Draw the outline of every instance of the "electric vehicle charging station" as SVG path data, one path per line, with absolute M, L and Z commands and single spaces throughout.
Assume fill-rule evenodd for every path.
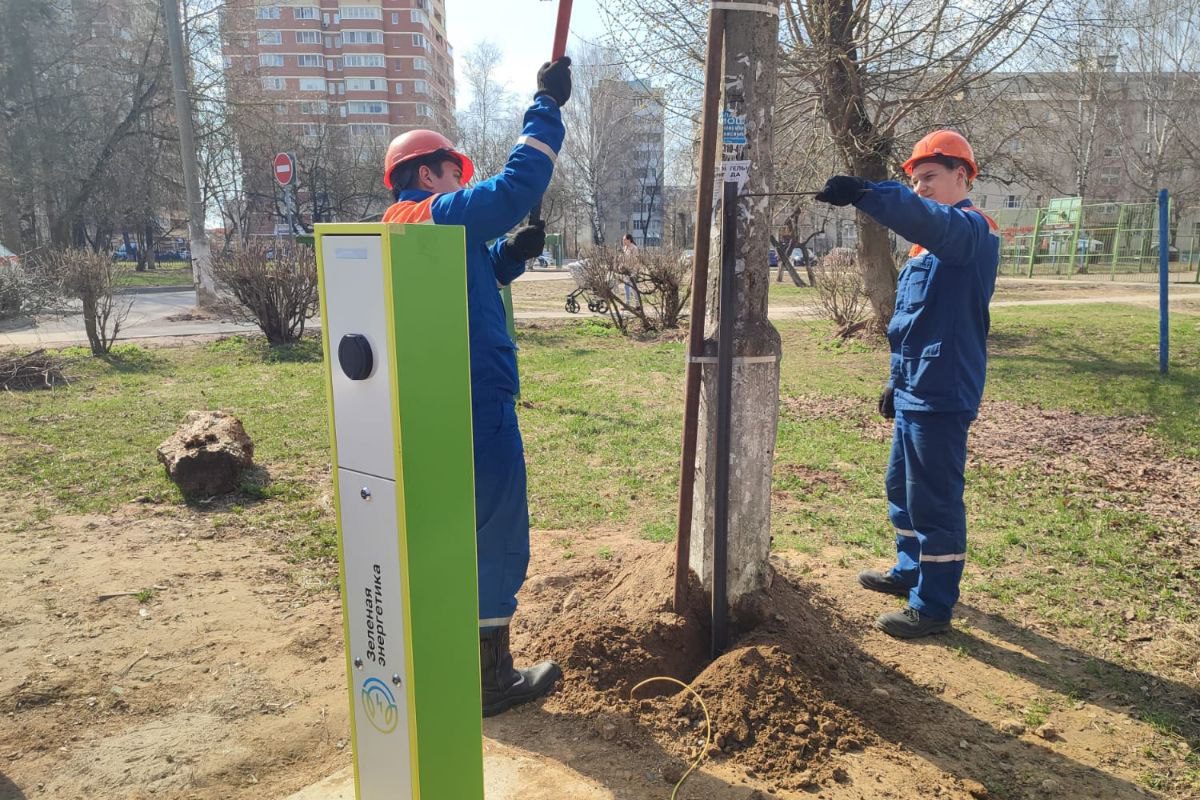
M 484 795 L 469 361 L 464 228 L 449 225 L 316 224 L 315 232 L 338 535 L 356 800 L 482 800 Z

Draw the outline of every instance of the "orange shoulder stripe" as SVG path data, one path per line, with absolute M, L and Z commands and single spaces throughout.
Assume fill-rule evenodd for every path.
M 433 195 L 421 201 L 399 201 L 390 206 L 383 215 L 382 222 L 387 223 L 418 224 L 432 224 L 432 203 L 439 195 Z

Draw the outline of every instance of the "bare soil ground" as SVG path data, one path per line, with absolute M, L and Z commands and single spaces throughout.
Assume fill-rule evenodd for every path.
M 1198 638 L 1193 630 L 1153 631 L 1118 644 L 1050 630 L 979 598 L 965 597 L 954 633 L 915 643 L 899 643 L 872 629 L 869 621 L 895 601 L 856 589 L 853 566 L 836 547 L 816 555 L 777 555 L 773 586 L 743 618 L 734 647 L 710 663 L 702 597 L 697 589 L 683 615 L 671 612 L 672 547 L 641 540 L 628 530 L 571 535 L 571 553 L 551 544 L 565 532 L 539 531 L 513 639 L 519 659 L 553 656 L 565 667 L 566 680 L 547 701 L 486 721 L 487 737 L 563 764 L 609 788 L 614 798 L 666 798 L 692 758 L 704 752 L 706 766 L 683 785 L 682 798 L 1130 798 L 1159 795 L 1145 785 L 1155 771 L 1183 770 L 1189 742 L 1159 736 L 1144 711 L 1146 696 L 1200 724 Z M 113 515 L 26 521 L 15 508 L 0 518 L 0 799 L 281 798 L 349 763 L 339 609 L 334 593 L 310 589 L 302 569 L 275 554 L 263 534 L 211 526 L 202 511 L 134 504 Z M 992 403 L 972 433 L 973 457 L 1002 467 L 1028 463 L 1096 486 L 1096 502 L 1120 503 L 1171 520 L 1181 570 L 1199 570 L 1200 464 L 1164 457 L 1139 423 Z M 706 746 L 704 713 L 697 702 L 659 682 L 629 694 L 637 682 L 657 675 L 689 681 L 706 704 L 714 736 Z M 1078 699 L 1045 705 L 1036 731 L 1027 712 L 1065 685 L 1076 686 Z M 851 410 L 807 401 L 784 412 L 814 416 Z M 864 436 L 887 436 L 885 427 L 864 424 Z
M 217 536 L 202 514 L 181 510 L 132 507 L 109 517 L 58 517 L 18 533 L 14 524 L 0 525 L 0 588 L 0 798 L 275 798 L 321 777 L 342 759 L 347 737 L 345 691 L 341 682 L 341 624 L 336 596 L 309 595 L 296 586 L 295 567 L 264 551 L 264 542 L 223 531 Z M 127 594 L 100 599 L 106 595 L 145 590 L 141 598 Z

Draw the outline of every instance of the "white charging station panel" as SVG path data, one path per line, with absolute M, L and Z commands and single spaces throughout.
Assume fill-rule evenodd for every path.
M 407 686 L 399 545 L 397 531 L 395 482 L 343 468 L 338 471 L 341 524 L 345 550 L 354 552 L 356 557 L 345 562 L 345 584 L 348 597 L 350 661 L 360 680 L 352 714 L 359 760 L 368 760 L 375 768 L 360 773 L 360 800 L 398 800 L 410 798 L 411 774 Z
M 379 265 L 382 259 L 381 237 L 376 235 L 359 236 L 326 236 L 322 238 L 322 256 L 327 274 L 335 274 L 337 279 L 326 284 L 328 336 L 336 362 L 336 349 L 344 334 L 358 334 L 366 338 L 374 355 L 372 373 L 367 380 L 352 380 L 335 364 L 332 374 L 333 390 L 337 399 L 333 409 L 339 466 L 395 480 L 395 454 L 392 448 L 379 443 L 394 441 L 393 420 L 394 413 L 388 359 L 388 326 L 392 323 L 388 316 L 384 277 Z

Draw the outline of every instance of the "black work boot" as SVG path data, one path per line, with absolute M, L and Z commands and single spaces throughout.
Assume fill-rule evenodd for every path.
M 886 572 L 875 570 L 864 570 L 858 574 L 858 581 L 865 589 L 906 598 L 910 592 L 910 588 L 901 584 L 890 571 Z
M 921 614 L 907 605 L 904 609 L 879 615 L 875 623 L 875 627 L 896 638 L 912 639 L 934 634 L 944 633 L 952 629 L 950 620 L 935 620 Z
M 541 662 L 529 668 L 520 670 L 514 669 L 509 643 L 509 626 L 505 626 L 480 632 L 481 675 L 483 716 L 488 717 L 496 715 L 516 706 L 536 699 L 546 694 L 562 675 L 561 669 L 552 661 Z

